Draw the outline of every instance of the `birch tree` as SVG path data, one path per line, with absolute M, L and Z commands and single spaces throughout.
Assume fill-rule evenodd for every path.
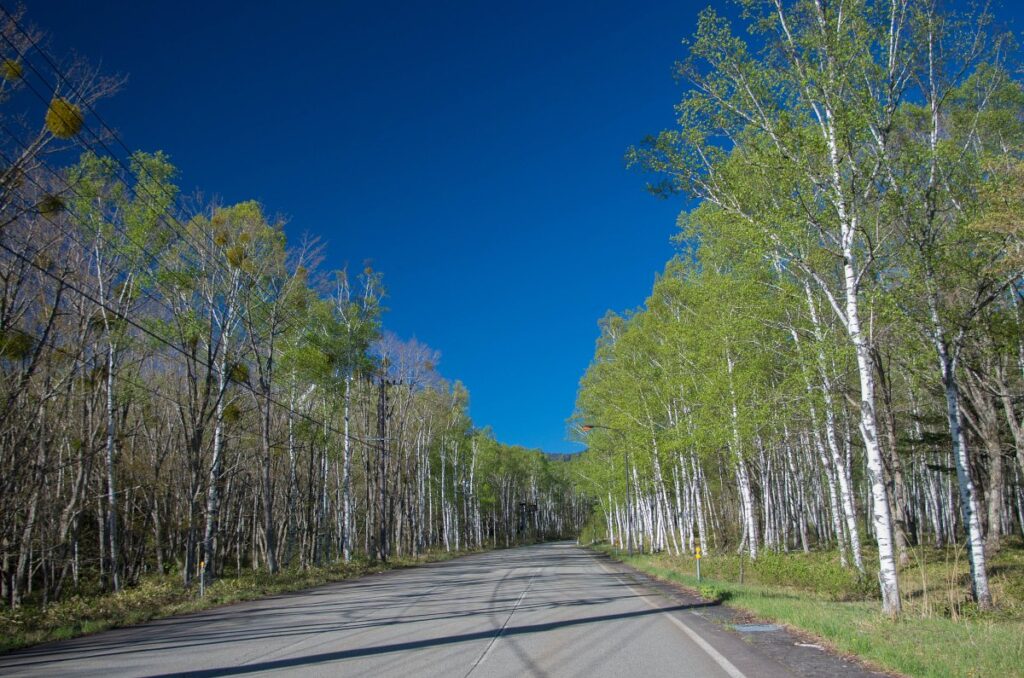
M 795 276 L 817 287 L 843 326 L 856 357 L 860 389 L 858 426 L 866 451 L 873 507 L 873 528 L 878 546 L 883 610 L 897 615 L 900 603 L 891 509 L 886 491 L 869 336 L 861 318 L 866 277 L 878 263 L 892 226 L 880 216 L 888 194 L 882 172 L 886 155 L 893 152 L 895 120 L 900 103 L 912 92 L 910 74 L 920 46 L 911 39 L 916 5 L 905 0 L 864 0 L 836 5 L 817 1 L 776 1 L 744 3 L 751 39 L 741 38 L 724 19 L 711 10 L 703 12 L 688 57 L 677 69 L 688 90 L 679 108 L 680 129 L 663 132 L 646 147 L 635 151 L 632 156 L 650 169 L 670 176 L 660 188 L 685 191 L 703 201 L 698 219 L 716 217 L 718 225 L 770 252 Z

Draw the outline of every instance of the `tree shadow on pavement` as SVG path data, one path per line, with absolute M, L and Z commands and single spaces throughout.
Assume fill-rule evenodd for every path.
M 354 658 L 406 651 L 493 638 L 498 635 L 502 637 L 545 632 L 572 626 L 610 622 L 626 619 L 712 606 L 715 603 L 702 603 L 691 605 L 682 605 L 653 609 L 587 617 L 576 619 L 529 625 L 507 627 L 503 631 L 494 629 L 484 631 L 405 642 L 321 653 L 285 659 L 261 662 L 240 666 L 221 667 L 187 672 L 176 672 L 172 674 L 156 674 L 151 678 L 163 678 L 171 676 L 182 676 L 190 678 L 203 678 L 217 676 L 238 675 L 306 666 Z

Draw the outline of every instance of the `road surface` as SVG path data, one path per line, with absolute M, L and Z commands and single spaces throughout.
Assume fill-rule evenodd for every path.
M 811 648 L 818 665 L 787 660 L 789 651 L 769 653 L 741 634 L 707 618 L 708 609 L 700 600 L 672 594 L 618 565 L 566 542 L 498 551 L 337 583 L 295 594 L 282 595 L 0 655 L 0 675 L 156 676 L 283 675 L 400 677 L 439 676 L 571 676 L 628 678 L 661 676 L 758 677 L 813 675 L 827 669 L 833 676 L 864 675 L 859 668 Z M 787 633 L 782 645 L 800 646 Z

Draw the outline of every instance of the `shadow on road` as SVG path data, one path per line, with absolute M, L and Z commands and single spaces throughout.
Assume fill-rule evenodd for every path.
M 262 662 L 240 666 L 222 667 L 182 673 L 158 674 L 151 678 L 163 678 L 171 676 L 182 676 L 193 678 L 244 674 L 283 669 L 368 656 L 419 649 L 491 638 L 498 633 L 497 628 L 492 630 L 363 648 L 315 654 L 279 660 Z M 530 625 L 507 627 L 500 635 L 504 637 L 526 634 L 548 632 L 556 629 L 586 624 L 593 624 L 678 611 L 709 606 L 711 602 L 693 605 L 682 605 L 631 612 L 588 617 L 572 620 Z
M 140 626 L 29 648 L 0 657 L 0 673 L 12 668 L 54 674 L 83 661 L 116 662 L 117 658 L 144 657 L 151 653 L 191 654 L 218 648 L 268 643 L 272 647 L 293 638 L 327 637 L 341 632 L 357 644 L 356 634 L 377 629 L 393 629 L 396 636 L 418 633 L 416 640 L 365 646 L 266 661 L 253 657 L 254 663 L 227 665 L 226 657 L 212 660 L 223 666 L 174 675 L 207 676 L 244 674 L 495 638 L 548 632 L 559 628 L 605 623 L 710 605 L 698 603 L 617 613 L 594 614 L 608 604 L 638 597 L 618 575 L 593 568 L 595 556 L 567 544 L 486 553 L 332 584 L 318 588 L 151 622 Z M 550 622 L 512 626 L 501 629 L 514 608 L 517 612 L 573 610 Z M 446 621 L 463 620 L 478 627 L 434 637 L 421 637 L 440 630 Z M 524 586 L 532 587 L 530 597 L 520 600 Z

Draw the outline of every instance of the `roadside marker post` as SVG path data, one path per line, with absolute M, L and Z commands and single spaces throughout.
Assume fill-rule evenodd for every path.
M 205 560 L 200 562 L 200 593 L 201 597 L 205 597 Z
M 701 580 L 701 567 L 700 567 L 702 555 L 701 549 L 698 545 L 695 550 L 695 554 L 697 574 L 697 581 L 700 582 Z

